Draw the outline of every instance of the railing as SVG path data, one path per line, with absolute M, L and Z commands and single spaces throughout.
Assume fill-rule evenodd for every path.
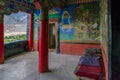
M 12 42 L 8 43 L 5 43 L 4 48 L 4 54 L 5 52 L 4 57 L 6 58 L 10 56 L 15 55 L 19 53 L 21 53 L 27 51 L 28 51 L 28 41 L 27 40 L 23 40 L 21 41 Z

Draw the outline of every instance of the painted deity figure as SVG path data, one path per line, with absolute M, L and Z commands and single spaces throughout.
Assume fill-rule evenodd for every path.
M 65 10 L 62 16 L 62 22 L 64 25 L 68 25 L 68 24 L 72 23 L 71 17 L 69 13 L 66 11 Z

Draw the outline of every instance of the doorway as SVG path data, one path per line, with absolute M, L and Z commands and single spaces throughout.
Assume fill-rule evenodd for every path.
M 53 23 L 49 23 L 48 32 L 48 47 L 50 52 L 56 52 L 57 40 L 57 28 L 55 27 L 57 27 L 55 22 Z

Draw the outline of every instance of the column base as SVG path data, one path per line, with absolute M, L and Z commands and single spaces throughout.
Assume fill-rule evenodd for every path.
M 4 61 L 2 60 L 0 60 L 0 64 L 4 64 Z
M 49 72 L 49 69 L 45 69 L 47 70 L 39 70 L 40 73 L 44 73 Z

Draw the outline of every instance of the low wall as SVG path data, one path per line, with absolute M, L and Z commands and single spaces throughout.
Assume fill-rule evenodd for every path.
M 4 46 L 4 57 L 6 58 L 10 56 L 16 55 L 16 54 L 24 52 L 28 50 L 28 41 L 26 40 L 24 41 L 19 41 L 8 43 L 7 42 Z
M 93 43 L 60 43 L 60 53 L 63 54 L 67 54 L 78 55 L 82 55 L 84 51 L 85 48 L 100 48 L 100 44 L 98 43 L 99 44 Z

